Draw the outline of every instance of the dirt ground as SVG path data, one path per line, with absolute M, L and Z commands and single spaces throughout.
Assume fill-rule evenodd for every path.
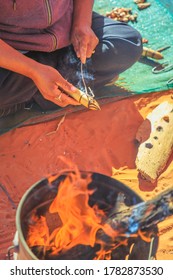
M 19 128 L 0 136 L 0 181 L 1 185 L 0 192 L 0 259 L 5 259 L 8 247 L 12 245 L 12 241 L 16 230 L 15 222 L 16 208 L 25 191 L 37 181 L 52 173 L 56 173 L 63 168 L 64 164 L 58 157 L 63 156 L 76 164 L 80 170 L 97 172 L 111 176 L 121 181 L 134 190 L 144 199 L 149 199 L 160 193 L 168 188 L 173 186 L 173 154 L 170 158 L 166 167 L 155 184 L 148 183 L 139 179 L 135 166 L 135 161 L 137 153 L 137 147 L 134 140 L 138 128 L 149 112 L 151 112 L 157 105 L 166 100 L 173 101 L 173 91 L 140 95 L 103 105 L 100 111 L 85 111 L 73 113 L 49 122 L 36 125 Z M 173 260 L 173 216 L 158 224 L 159 230 L 159 246 L 157 252 L 157 260 Z M 60 121 L 59 130 L 57 128 Z

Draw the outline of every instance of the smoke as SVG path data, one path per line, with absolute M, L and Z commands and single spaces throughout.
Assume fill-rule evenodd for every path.
M 86 85 L 88 89 L 89 86 L 92 90 L 94 86 L 94 72 L 92 66 L 92 59 L 87 59 L 86 63 L 82 67 L 82 73 L 81 70 L 81 62 L 79 58 L 78 59 L 72 47 L 70 46 L 62 53 L 58 59 L 58 63 L 57 68 L 63 77 L 79 89 L 85 92 L 85 83 Z M 84 85 L 83 79 L 85 81 Z

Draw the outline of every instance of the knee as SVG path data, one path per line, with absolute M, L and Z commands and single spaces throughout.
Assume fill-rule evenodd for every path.
M 112 35 L 111 38 L 108 34 L 107 40 L 111 42 L 112 46 L 117 57 L 121 63 L 125 63 L 131 65 L 137 61 L 140 57 L 142 53 L 143 46 L 142 45 L 142 38 L 140 33 L 130 25 L 121 23 L 119 26 L 119 32 L 118 37 L 115 30 L 113 37 Z
M 138 61 L 142 53 L 142 39 L 140 33 L 135 29 L 129 25 L 125 23 L 113 21 L 112 19 L 106 18 L 104 16 L 103 26 L 95 29 L 96 34 L 99 38 L 99 43 L 96 49 L 95 58 L 95 63 L 97 59 L 97 71 L 100 66 L 106 70 L 113 71 L 115 74 L 119 74 L 127 69 L 133 65 L 137 61 Z M 99 18 L 99 21 L 103 20 L 103 18 Z
M 111 58 L 112 56 L 112 61 L 117 64 L 118 67 L 120 72 L 124 71 L 130 67 L 136 62 L 138 61 L 141 56 L 143 47 L 142 46 L 142 40 L 141 36 L 139 32 L 135 30 L 130 31 L 131 27 L 129 28 L 128 26 L 129 35 L 131 34 L 133 36 L 124 36 L 118 37 L 106 38 L 109 42 L 109 49 L 107 52 L 108 58 L 110 54 Z

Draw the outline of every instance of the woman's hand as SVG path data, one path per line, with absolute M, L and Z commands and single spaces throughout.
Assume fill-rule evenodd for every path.
M 65 90 L 76 91 L 76 88 L 62 77 L 58 71 L 52 67 L 42 64 L 24 55 L 10 46 L 0 39 L 0 67 L 10 70 L 25 76 L 33 80 L 41 94 L 42 94 L 44 98 L 62 107 L 64 107 L 70 104 L 73 105 L 81 105 L 77 101 L 62 92 L 58 87 L 58 86 Z
M 36 70 L 35 68 L 34 74 L 32 78 L 38 89 L 45 99 L 46 99 L 58 105 L 59 106 L 64 107 L 71 104 L 72 105 L 80 105 L 78 102 L 61 91 L 58 87 L 59 87 L 65 90 L 67 89 L 71 91 L 75 91 L 76 89 L 75 87 L 62 77 L 60 73 L 55 69 L 53 67 L 41 64 L 38 64 Z
M 95 49 L 99 41 L 97 37 L 93 31 L 90 26 L 81 24 L 80 24 L 73 26 L 71 36 L 71 41 L 73 45 L 75 51 L 78 58 L 80 58 L 82 63 L 84 63 L 86 62 L 86 58 L 90 58 L 94 52 Z

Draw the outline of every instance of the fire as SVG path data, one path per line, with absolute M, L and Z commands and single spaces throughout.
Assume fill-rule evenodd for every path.
M 83 177 L 77 169 L 73 171 L 66 172 L 65 179 L 62 180 L 58 186 L 57 194 L 50 206 L 47 213 L 49 217 L 56 216 L 59 222 L 50 227 L 49 224 L 47 214 L 39 216 L 36 211 L 30 216 L 26 242 L 31 249 L 35 247 L 39 250 L 43 250 L 44 255 L 48 254 L 52 256 L 56 256 L 60 255 L 62 256 L 72 249 L 73 250 L 77 245 L 89 246 L 95 250 L 93 259 L 111 259 L 111 252 L 122 245 L 124 246 L 128 246 L 128 238 L 125 232 L 118 228 L 117 229 L 113 228 L 106 213 L 99 208 L 97 204 L 90 206 L 89 202 L 90 196 L 92 196 L 95 191 L 94 189 L 89 189 L 88 187 L 92 180 L 90 173 L 86 173 Z M 131 235 L 133 237 L 140 237 L 147 242 L 150 242 L 150 237 L 141 231 L 137 231 L 139 232 Z M 57 176 L 51 176 L 48 180 L 51 185 L 63 173 Z M 96 245 L 99 245 L 96 251 L 95 249 Z
M 58 194 L 52 203 L 49 209 L 50 213 L 58 213 L 62 222 L 62 227 L 51 234 L 50 239 L 53 243 L 53 244 L 59 251 L 63 249 L 69 249 L 80 243 L 82 239 L 82 244 L 87 245 L 93 246 L 95 242 L 95 237 L 96 233 L 100 227 L 100 217 L 97 216 L 94 210 L 88 204 L 89 196 L 92 192 L 87 189 L 88 184 L 92 181 L 90 177 L 84 179 L 78 178 L 78 175 L 71 173 L 60 185 L 58 190 Z
M 90 207 L 89 204 L 89 197 L 93 194 L 94 190 L 89 190 L 88 185 L 92 181 L 90 173 L 84 178 L 81 177 L 80 172 L 76 172 L 70 172 L 66 178 L 59 185 L 57 194 L 49 208 L 49 213 L 58 215 L 61 221 L 61 226 L 56 227 L 51 234 L 46 221 L 46 217 L 42 216 L 39 217 L 34 213 L 30 219 L 30 223 L 27 238 L 27 243 L 31 248 L 35 246 L 44 246 L 52 250 L 51 254 L 57 254 L 68 250 L 79 244 L 88 245 L 94 248 L 97 238 L 97 232 L 104 229 L 106 233 L 110 232 L 110 227 L 107 225 L 103 225 L 103 220 L 105 220 L 105 215 L 104 211 L 99 209 L 97 205 Z M 104 249 L 99 251 L 98 258 L 99 258 L 108 253 Z M 56 178 L 54 177 L 50 177 L 50 182 Z M 99 241 L 97 242 L 103 243 L 103 241 Z M 104 247 L 102 243 L 100 247 Z
M 42 216 L 40 217 L 39 217 L 34 214 L 33 213 L 31 220 L 31 224 L 33 225 L 30 225 L 30 230 L 29 228 L 27 239 L 28 237 L 28 243 L 31 244 L 33 245 L 31 246 L 47 246 L 49 243 L 49 230 L 46 222 L 46 218 Z

